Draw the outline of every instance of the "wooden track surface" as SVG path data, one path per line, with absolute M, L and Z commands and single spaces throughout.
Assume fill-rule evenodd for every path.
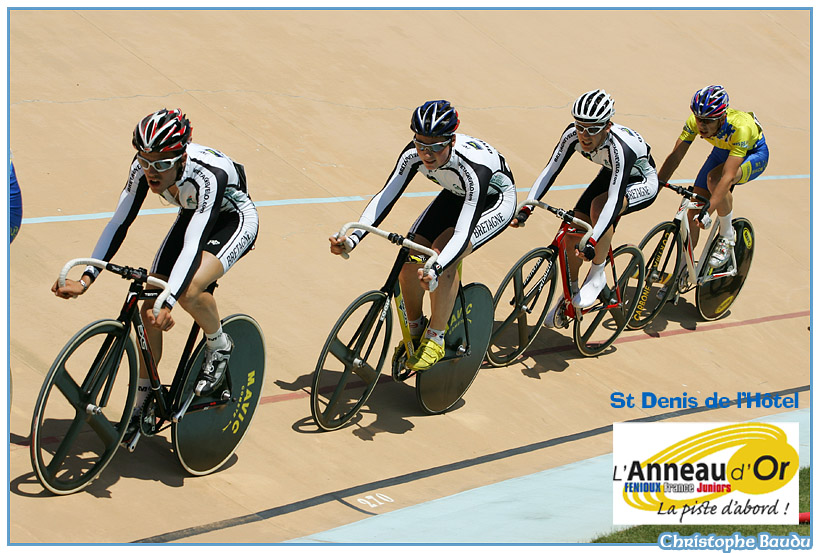
M 613 447 L 607 425 L 669 411 L 662 409 L 615 410 L 608 399 L 613 392 L 706 396 L 803 388 L 809 385 L 810 211 L 810 15 L 808 11 L 79 11 L 11 11 L 10 16 L 10 143 L 22 191 L 26 221 L 10 251 L 10 355 L 14 392 L 10 413 L 10 541 L 14 543 L 125 542 L 147 539 L 180 542 L 279 542 L 332 528 L 379 513 L 356 500 L 380 492 L 395 500 L 380 510 L 391 510 L 606 453 Z M 754 263 L 742 294 L 725 320 L 699 322 L 692 294 L 665 310 L 648 331 L 627 333 L 599 359 L 581 358 L 571 346 L 571 332 L 542 330 L 528 358 L 505 369 L 484 368 L 456 410 L 434 418 L 420 414 L 411 384 L 380 384 L 355 424 L 333 433 L 319 433 L 311 420 L 307 393 L 318 352 L 337 316 L 358 294 L 381 285 L 394 254 L 389 243 L 369 237 L 346 262 L 328 252 L 328 236 L 359 215 L 368 196 L 379 191 L 409 135 L 410 110 L 428 99 L 447 98 L 459 109 L 462 131 L 489 141 L 505 155 L 521 188 L 530 188 L 569 119 L 571 102 L 584 91 L 602 86 L 616 98 L 616 121 L 637 129 L 649 143 L 659 165 L 675 143 L 694 90 L 713 82 L 725 85 L 734 107 L 757 112 L 772 154 L 765 177 L 736 189 L 735 214 L 752 220 L 757 238 Z M 105 274 L 81 300 L 59 301 L 49 290 L 65 260 L 88 256 L 107 219 L 92 217 L 113 211 L 133 154 L 131 132 L 139 118 L 161 107 L 180 107 L 193 122 L 195 141 L 218 148 L 246 165 L 251 195 L 260 205 L 260 233 L 256 250 L 229 271 L 216 294 L 222 315 L 247 311 L 265 330 L 268 372 L 263 401 L 245 442 L 221 472 L 202 478 L 189 477 L 176 462 L 168 433 L 142 441 L 135 453 L 119 452 L 102 476 L 83 492 L 67 497 L 48 496 L 34 478 L 26 445 L 36 395 L 55 355 L 76 330 L 92 320 L 115 316 L 127 288 L 120 279 Z M 544 213 L 521 230 L 507 230 L 465 263 L 464 281 L 481 281 L 494 290 L 512 263 L 525 252 L 552 239 L 558 221 Z M 174 214 L 140 215 L 114 261 L 148 267 Z M 649 208 L 622 220 L 614 243 L 637 242 L 655 223 L 673 217 L 678 197 L 666 191 Z M 431 198 L 410 195 L 398 203 L 382 227 L 404 233 Z M 588 183 L 598 168 L 575 156 L 557 182 L 558 186 Z M 708 144 L 697 141 L 673 178 L 692 179 L 708 153 Z M 166 361 L 178 356 L 190 318 L 178 308 L 176 328 L 166 336 Z M 694 414 L 680 420 L 749 420 L 773 410 L 736 410 Z M 555 189 L 546 199 L 570 209 L 581 189 Z M 736 42 L 707 29 L 739 29 L 754 40 Z M 408 192 L 434 192 L 436 186 L 419 177 Z M 167 208 L 153 195 L 143 209 Z

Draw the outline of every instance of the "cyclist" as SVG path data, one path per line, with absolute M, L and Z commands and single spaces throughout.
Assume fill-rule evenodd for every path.
M 418 346 L 406 364 L 409 369 L 422 370 L 430 368 L 444 356 L 444 336 L 460 283 L 456 270 L 460 261 L 505 229 L 514 215 L 516 203 L 516 192 L 512 173 L 503 156 L 492 146 L 483 140 L 456 132 L 460 122 L 457 111 L 445 100 L 427 101 L 412 112 L 410 128 L 414 134 L 413 138 L 404 148 L 384 187 L 368 204 L 359 219 L 361 223 L 377 226 L 382 222 L 415 175 L 419 173 L 443 188 L 410 228 L 416 242 L 440 252 L 437 264 L 429 274 L 409 263 L 400 274 L 400 284 L 414 341 Z M 365 231 L 357 230 L 347 236 L 330 236 L 331 252 L 337 255 L 352 250 L 365 235 Z M 426 331 L 421 307 L 425 291 L 430 291 L 432 313 Z
M 575 255 L 568 256 L 573 305 L 582 309 L 592 306 L 607 283 L 604 268 L 616 224 L 620 216 L 648 207 L 656 198 L 658 191 L 658 180 L 649 146 L 636 131 L 610 121 L 615 112 L 613 98 L 602 88 L 583 93 L 574 103 L 571 111 L 574 121 L 563 132 L 548 163 L 537 179 L 527 198 L 540 200 L 547 192 L 574 152 L 579 152 L 587 159 L 602 166 L 596 177 L 588 186 L 574 207 L 575 216 L 593 225 L 593 234 L 585 244 L 578 244 L 578 237 L 570 237 L 567 245 L 575 247 Z M 577 283 L 579 269 L 584 261 L 591 261 L 592 265 L 580 290 Z M 552 308 L 545 324 L 556 327 L 556 314 L 562 313 L 563 299 Z M 532 208 L 525 206 L 510 225 L 516 227 L 529 216 Z
M 232 338 L 223 332 L 214 297 L 204 290 L 222 275 L 243 255 L 253 247 L 258 229 L 258 214 L 248 194 L 244 167 L 217 150 L 191 142 L 192 126 L 181 110 L 162 109 L 143 118 L 134 129 L 132 143 L 137 152 L 129 168 L 129 176 L 113 217 L 105 227 L 91 257 L 108 261 L 118 251 L 148 192 L 157 194 L 180 209 L 177 219 L 162 242 L 151 267 L 151 275 L 169 282 L 171 293 L 155 318 L 152 311 L 154 300 L 146 300 L 140 308 L 150 346 L 158 363 L 162 353 L 162 333 L 174 327 L 172 309 L 177 302 L 193 317 L 206 335 L 206 354 L 195 390 L 198 395 L 205 394 L 220 383 L 233 347 Z M 67 279 L 64 288 L 54 283 L 52 290 L 57 296 L 67 299 L 77 297 L 89 290 L 100 270 L 89 265 L 78 282 Z M 140 379 L 135 410 L 139 409 L 148 392 L 148 374 L 141 357 Z
M 717 211 L 719 226 L 719 236 L 716 246 L 709 259 L 710 267 L 721 267 L 730 257 L 730 249 L 734 247 L 736 238 L 731 222 L 733 203 L 732 191 L 735 185 L 743 184 L 760 176 L 767 166 L 769 154 L 761 126 L 753 112 L 744 112 L 729 108 L 729 96 L 721 85 L 710 85 L 695 92 L 690 103 L 692 113 L 685 123 L 672 151 L 663 163 L 658 174 L 661 181 L 667 182 L 679 165 L 697 134 L 714 147 L 699 172 L 694 183 L 696 193 L 710 199 L 710 213 Z M 707 214 L 702 222 L 693 212 L 689 211 L 690 224 L 693 249 L 697 242 L 700 228 L 708 228 L 712 220 Z
M 21 194 L 13 162 L 9 162 L 9 167 L 9 231 L 10 243 L 12 243 L 18 234 L 22 219 L 22 213 L 23 211 Z

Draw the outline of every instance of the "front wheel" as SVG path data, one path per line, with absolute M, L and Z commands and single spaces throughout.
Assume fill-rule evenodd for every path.
M 334 430 L 344 425 L 356 415 L 369 397 L 377 383 L 387 354 L 392 333 L 392 314 L 387 293 L 374 290 L 361 295 L 342 314 L 331 331 L 321 351 L 315 370 L 311 390 L 311 413 L 316 424 L 323 430 Z
M 678 290 L 678 283 L 682 262 L 682 239 L 680 235 L 678 226 L 671 220 L 657 225 L 642 239 L 639 246 L 645 261 L 645 279 L 637 300 L 635 312 L 630 318 L 628 325 L 630 329 L 641 329 L 648 325 L 660 312 L 669 299 Z
M 527 253 L 515 263 L 502 281 L 493 299 L 494 321 L 487 356 L 489 362 L 494 366 L 499 367 L 511 364 L 530 346 L 544 323 L 556 287 L 557 277 L 554 260 L 554 251 L 548 248 L 540 247 Z
M 176 455 L 185 470 L 192 475 L 200 476 L 215 472 L 227 461 L 240 445 L 248 429 L 262 395 L 265 378 L 265 346 L 263 333 L 257 322 L 249 315 L 235 314 L 222 320 L 222 330 L 230 336 L 234 344 L 223 384 L 204 397 L 195 397 L 183 418 L 172 425 L 172 441 Z M 188 361 L 180 398 L 189 398 L 194 392 L 204 355 L 204 338 Z
M 113 457 L 127 429 L 135 398 L 138 370 L 136 349 L 125 325 L 117 320 L 102 320 L 90 324 L 77 333 L 61 351 L 48 372 L 38 397 L 32 421 L 30 450 L 32 466 L 36 476 L 45 489 L 57 495 L 64 495 L 81 490 L 97 478 Z
M 576 316 L 574 328 L 575 345 L 583 356 L 596 356 L 610 346 L 624 329 L 635 311 L 645 280 L 645 267 L 642 253 L 637 247 L 629 245 L 619 246 L 607 261 L 607 265 L 604 269 L 607 275 L 607 285 L 601 293 L 596 304 L 585 310 L 576 309 Z

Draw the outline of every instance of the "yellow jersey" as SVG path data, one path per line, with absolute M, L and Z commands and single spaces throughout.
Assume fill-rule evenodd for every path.
M 728 108 L 726 120 L 715 136 L 704 139 L 715 147 L 729 151 L 730 156 L 745 157 L 753 149 L 762 135 L 762 129 L 753 112 L 744 112 Z M 679 139 L 682 141 L 691 143 L 698 134 L 695 115 L 693 114 L 687 119 Z

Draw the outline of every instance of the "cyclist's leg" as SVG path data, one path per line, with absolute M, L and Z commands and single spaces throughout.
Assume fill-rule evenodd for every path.
M 711 187 L 709 185 L 709 181 L 716 182 L 715 178 L 719 179 L 723 169 L 723 165 L 728 155 L 729 151 L 714 147 L 701 168 L 694 182 L 694 192 L 708 199 L 711 199 Z M 692 243 L 693 250 L 698 242 L 700 231 L 700 227 L 695 223 L 694 218 L 698 212 L 694 210 L 688 210 L 687 215 Z M 713 212 L 717 206 L 712 205 L 709 212 Z

